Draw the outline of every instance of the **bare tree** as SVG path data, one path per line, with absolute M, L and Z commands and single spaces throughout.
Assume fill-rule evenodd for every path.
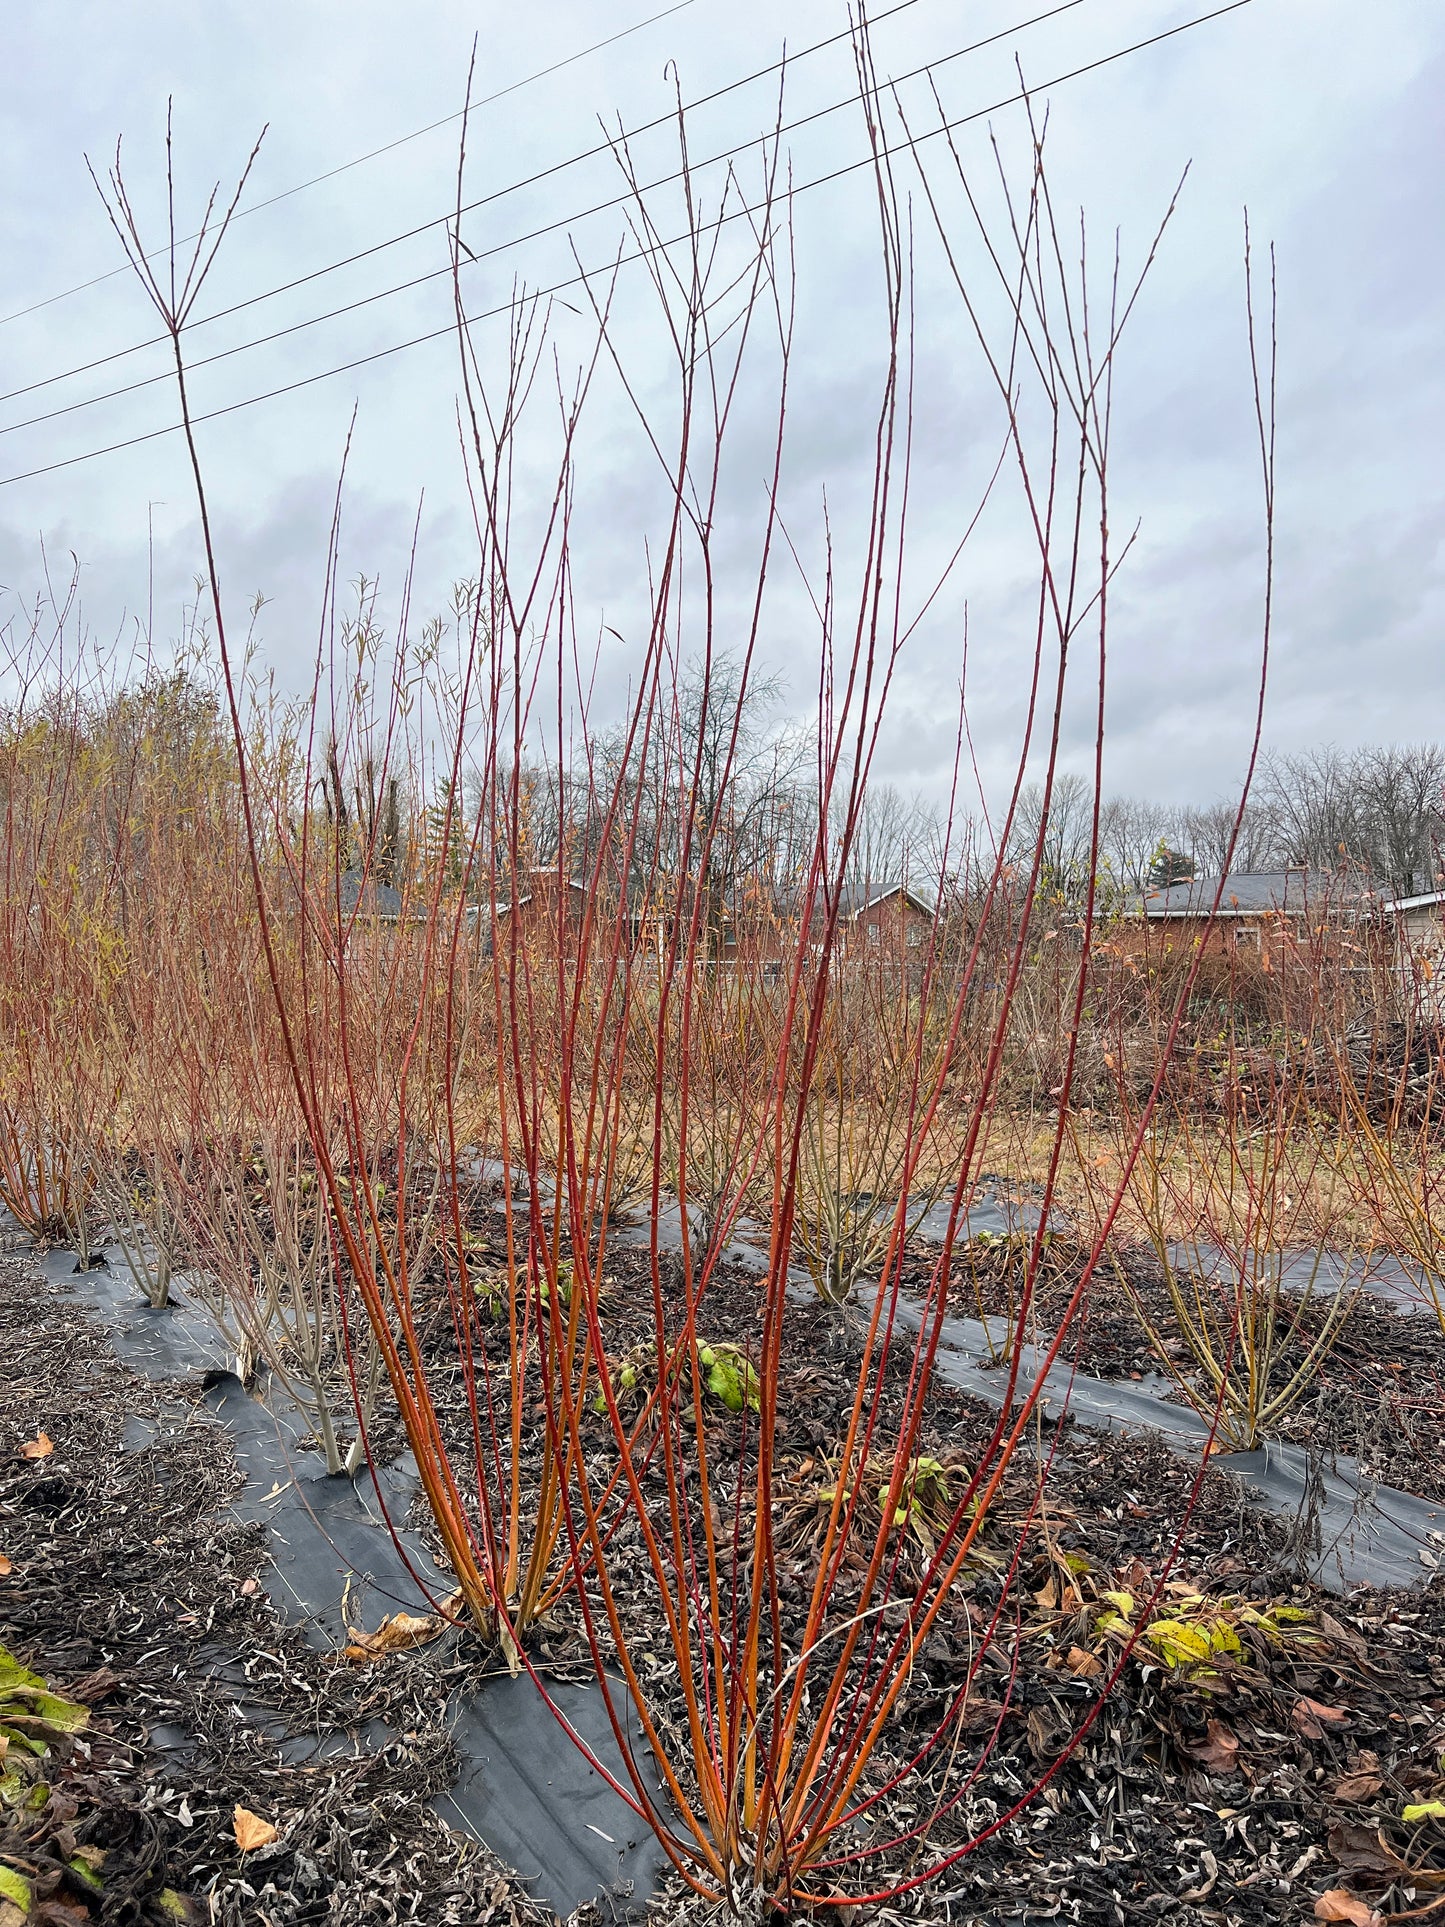
M 1180 846 L 1192 856 L 1196 877 L 1219 876 L 1228 873 L 1255 874 L 1283 866 L 1274 812 L 1251 800 L 1241 815 L 1236 801 L 1222 800 L 1203 808 L 1184 810 L 1179 821 Z
M 1039 886 L 1044 893 L 1072 901 L 1082 896 L 1090 879 L 1094 793 L 1092 785 L 1082 776 L 1067 772 L 1055 777 L 1046 813 L 1044 785 L 1031 783 L 1021 791 L 1009 847 L 1010 860 L 1022 868 L 1031 866 L 1036 850 L 1040 856 Z
M 1274 820 L 1279 852 L 1287 865 L 1325 871 L 1366 863 L 1368 838 L 1356 776 L 1355 758 L 1331 744 L 1293 755 L 1271 752 L 1262 757 L 1257 788 L 1259 800 Z
M 1108 799 L 1102 808 L 1100 831 L 1101 854 L 1105 857 L 1117 888 L 1132 894 L 1142 893 L 1150 884 L 1152 870 L 1163 844 L 1178 842 L 1182 845 L 1175 810 L 1147 799 L 1120 797 Z
M 696 911 L 701 944 L 712 955 L 720 948 L 725 920 L 744 889 L 788 889 L 816 837 L 818 820 L 804 738 L 777 715 L 782 693 L 782 678 L 747 675 L 739 658 L 725 653 L 685 666 L 677 681 L 671 715 L 663 717 L 619 779 L 625 803 L 614 833 L 630 846 L 622 860 L 629 893 L 661 896 L 674 914 L 689 920 Z M 626 751 L 620 738 L 603 744 L 599 758 L 615 772 Z
M 1363 856 L 1373 876 L 1401 896 L 1433 887 L 1439 867 L 1442 827 L 1445 823 L 1445 752 L 1439 744 L 1377 746 L 1360 751 L 1354 760 L 1354 776 L 1363 828 Z
M 916 796 L 908 798 L 890 783 L 869 784 L 865 789 L 861 806 L 856 815 L 843 884 L 854 905 L 901 886 L 928 890 L 937 886 L 937 853 L 943 841 L 936 812 Z M 841 800 L 834 805 L 834 835 L 841 831 L 844 812 Z

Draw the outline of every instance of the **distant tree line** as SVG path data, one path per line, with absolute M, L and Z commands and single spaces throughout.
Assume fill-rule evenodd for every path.
M 517 872 L 560 864 L 576 877 L 598 867 L 644 903 L 665 895 L 677 909 L 695 904 L 706 940 L 715 942 L 726 918 L 747 903 L 784 910 L 823 843 L 830 882 L 852 906 L 900 886 L 966 903 L 991 863 L 999 822 L 966 821 L 887 782 L 871 781 L 853 805 L 845 853 L 846 771 L 822 824 L 812 738 L 789 720 L 777 678 L 744 680 L 738 660 L 719 654 L 706 680 L 697 665 L 683 669 L 670 713 L 643 743 L 604 735 L 568 766 L 541 759 L 496 772 L 486 790 L 467 769 L 452 801 L 448 784 L 425 785 L 403 758 L 381 768 L 363 753 L 344 765 L 334 743 L 323 746 L 310 797 L 298 797 L 293 836 L 308 805 L 317 809 L 346 869 L 365 866 L 376 881 L 396 885 L 419 863 L 476 894 L 516 890 Z M 1093 784 L 1075 773 L 1057 775 L 1046 810 L 1040 783 L 1024 786 L 1007 836 L 1006 859 L 1023 875 L 1040 849 L 1043 893 L 1077 903 L 1093 874 L 1106 910 L 1129 898 L 1193 878 L 1292 869 L 1354 875 L 1395 896 L 1435 889 L 1445 875 L 1445 745 L 1428 742 L 1263 755 L 1243 814 L 1232 800 L 1181 808 L 1129 795 L 1106 795 L 1099 806 L 1095 857 Z M 225 788 L 229 763 L 213 679 L 202 662 L 189 660 L 130 685 L 96 689 L 83 706 L 49 720 L 107 756 L 115 772 L 97 841 L 128 883 L 145 868 L 145 850 L 125 846 L 122 802 L 142 765 L 165 764 L 180 795 L 202 775 Z
M 1223 800 L 1204 807 L 1177 807 L 1129 796 L 1106 797 L 1100 806 L 1097 877 L 1106 888 L 1133 895 L 1193 878 L 1303 868 L 1313 872 L 1354 874 L 1397 896 L 1436 888 L 1445 860 L 1445 746 L 1433 743 L 1342 749 L 1330 745 L 1295 755 L 1272 751 L 1262 758 L 1242 817 L 1235 802 Z M 1093 786 L 1081 776 L 1065 773 L 1056 778 L 1046 813 L 1042 784 L 1023 790 L 1009 846 L 1015 861 L 1027 862 L 1041 840 L 1043 887 L 1068 899 L 1080 895 L 1089 878 L 1094 809 Z
M 1234 801 L 1180 807 L 1131 796 L 1105 796 L 1099 810 L 1096 879 L 1104 907 L 1194 878 L 1295 869 L 1352 875 L 1396 896 L 1434 888 L 1445 870 L 1445 745 L 1429 743 L 1265 754 L 1242 815 Z M 707 902 L 707 926 L 749 891 L 781 903 L 806 867 L 817 835 L 816 791 L 789 725 L 775 716 L 776 685 L 760 685 L 744 697 L 742 726 L 729 744 L 711 711 L 715 701 L 730 721 L 734 665 L 723 664 L 705 703 L 697 685 L 683 691 L 667 771 L 635 754 L 624 787 L 633 881 L 688 875 Z M 969 871 L 990 859 L 991 837 L 983 825 L 948 820 L 945 811 L 888 783 L 872 782 L 855 813 L 848 856 L 835 878 L 853 903 L 904 884 L 924 892 L 969 893 Z M 1056 776 L 1045 818 L 1043 786 L 1034 782 L 1021 791 L 1005 852 L 1017 871 L 1027 871 L 1040 847 L 1044 894 L 1077 902 L 1089 883 L 1095 796 L 1090 781 L 1067 771 Z M 533 797 L 531 860 L 583 865 L 596 850 L 596 766 L 615 770 L 624 746 L 603 742 L 588 783 L 537 766 L 523 773 Z M 843 812 L 836 802 L 828 840 L 839 847 Z M 678 769 L 697 770 L 696 782 L 679 784 Z

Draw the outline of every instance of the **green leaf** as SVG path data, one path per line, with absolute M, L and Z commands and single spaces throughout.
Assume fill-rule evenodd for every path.
M 41 1678 L 19 1664 L 7 1649 L 0 1645 L 0 1731 L 7 1732 L 13 1742 L 42 1757 L 50 1740 L 82 1730 L 89 1720 L 88 1709 L 51 1692 Z
M 104 1891 L 104 1883 L 99 1868 L 104 1856 L 96 1857 L 96 1849 L 88 1848 L 82 1850 L 67 1861 L 67 1868 L 74 1879 L 91 1892 L 99 1894 Z
M 757 1375 L 738 1346 L 720 1344 L 716 1346 L 700 1346 L 698 1350 L 699 1365 L 703 1369 L 705 1388 L 732 1412 L 741 1413 L 746 1408 L 756 1411 L 760 1408 L 761 1387 Z

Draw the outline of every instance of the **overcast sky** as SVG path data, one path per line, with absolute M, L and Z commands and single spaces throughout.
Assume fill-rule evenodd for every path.
M 192 333 L 192 361 L 240 348 L 193 375 L 193 403 L 204 414 L 437 330 L 440 338 L 207 422 L 200 431 L 228 588 L 237 602 L 263 592 L 262 647 L 295 687 L 314 649 L 326 525 L 353 406 L 343 571 L 377 576 L 393 612 L 420 501 L 417 608 L 439 609 L 473 557 L 455 428 L 456 365 L 442 216 L 455 196 L 456 121 L 345 168 L 460 107 L 474 32 L 480 53 L 468 185 L 466 298 L 472 312 L 504 309 L 516 281 L 542 287 L 611 258 L 624 226 L 616 164 L 594 148 L 600 119 L 632 129 L 668 113 L 674 62 L 685 100 L 726 88 L 788 52 L 787 121 L 849 99 L 854 61 L 847 42 L 805 51 L 848 25 L 835 0 L 695 0 L 643 25 L 663 0 L 536 0 L 528 7 L 271 4 L 204 8 L 158 0 L 128 9 L 53 0 L 6 14 L 0 157 L 9 191 L 0 205 L 0 482 L 0 549 L 0 581 L 13 608 L 78 556 L 91 634 L 121 640 L 154 595 L 157 644 L 176 635 L 200 549 L 183 447 L 173 433 L 74 463 L 70 459 L 171 425 L 177 407 L 165 376 L 157 346 L 73 374 L 154 334 L 143 300 L 119 256 L 82 158 L 104 167 L 120 134 L 142 216 L 156 219 L 166 99 L 173 96 L 182 221 L 270 125 L 238 222 L 196 314 L 250 304 Z M 874 60 L 885 78 L 930 65 L 950 117 L 986 110 L 1016 91 L 1015 61 L 1048 105 L 1050 190 L 1070 224 L 1082 206 L 1101 267 L 1119 229 L 1126 261 L 1140 260 L 1186 163 L 1190 177 L 1124 342 L 1116 376 L 1111 527 L 1140 533 L 1119 580 L 1110 640 L 1109 787 L 1177 802 L 1213 800 L 1239 779 L 1252 725 L 1260 636 L 1263 522 L 1244 326 L 1242 216 L 1278 256 L 1280 368 L 1276 620 L 1266 739 L 1284 748 L 1445 736 L 1442 236 L 1445 232 L 1445 10 L 1434 0 L 1259 0 L 1073 80 L 1056 77 L 1209 10 L 1168 0 L 1083 0 L 1027 27 L 1048 0 L 919 0 L 875 15 Z M 861 169 L 795 199 L 798 322 L 784 502 L 806 566 L 817 571 L 824 491 L 843 539 L 857 522 L 883 357 L 873 184 Z M 1037 573 L 1017 488 L 1007 479 L 903 660 L 878 766 L 890 781 L 936 794 L 948 779 L 966 602 L 972 727 L 988 785 L 1001 783 L 1016 748 Z M 916 599 L 960 536 L 1000 448 L 999 408 L 934 237 L 919 218 L 917 453 L 908 590 Z M 614 383 L 602 383 L 578 478 L 578 627 L 604 636 L 600 703 L 616 703 L 635 659 L 657 469 Z M 745 606 L 770 450 L 768 357 L 744 392 L 718 531 L 725 622 Z M 695 159 L 736 149 L 772 125 L 776 72 L 698 108 L 688 134 Z M 618 339 L 631 375 L 663 419 L 671 404 L 663 340 L 636 269 L 618 293 Z M 817 636 L 791 564 L 768 607 L 764 648 L 805 699 Z M 865 134 L 856 102 L 787 136 L 797 186 L 859 159 Z M 987 193 L 990 129 L 1015 173 L 1027 161 L 1020 108 L 1005 104 L 960 132 L 960 154 Z M 676 130 L 665 125 L 635 140 L 645 179 L 675 166 Z M 1085 766 L 1088 722 L 1070 710 L 1065 760 Z M 558 311 L 561 357 L 582 351 L 583 322 Z M 917 77 L 900 94 L 919 127 L 934 111 Z M 503 323 L 478 323 L 483 361 L 496 367 Z M 332 263 L 425 224 L 421 233 L 332 272 Z M 657 219 L 677 220 L 676 189 L 662 188 Z M 345 316 L 301 324 L 409 281 Z M 739 156 L 745 184 L 758 182 L 757 147 Z M 933 143 L 929 172 L 946 186 L 947 158 Z M 523 484 L 542 487 L 541 451 Z

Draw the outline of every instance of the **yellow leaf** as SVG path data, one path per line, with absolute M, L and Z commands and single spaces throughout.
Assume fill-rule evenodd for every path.
M 1211 1651 L 1210 1637 L 1198 1627 L 1177 1619 L 1159 1619 L 1149 1625 L 1142 1636 L 1171 1667 L 1187 1666 L 1208 1659 Z
M 1413 1824 L 1429 1819 L 1445 1821 L 1445 1800 L 1435 1799 L 1426 1802 L 1404 1806 L 1402 1817 L 1406 1824 Z
M 240 1851 L 244 1853 L 258 1849 L 274 1842 L 278 1836 L 278 1830 L 273 1824 L 238 1804 L 234 1810 L 233 1822 L 236 1841 Z
M 38 1461 L 51 1455 L 54 1450 L 53 1440 L 42 1430 L 35 1439 L 23 1443 L 20 1448 L 21 1456 L 27 1460 Z

